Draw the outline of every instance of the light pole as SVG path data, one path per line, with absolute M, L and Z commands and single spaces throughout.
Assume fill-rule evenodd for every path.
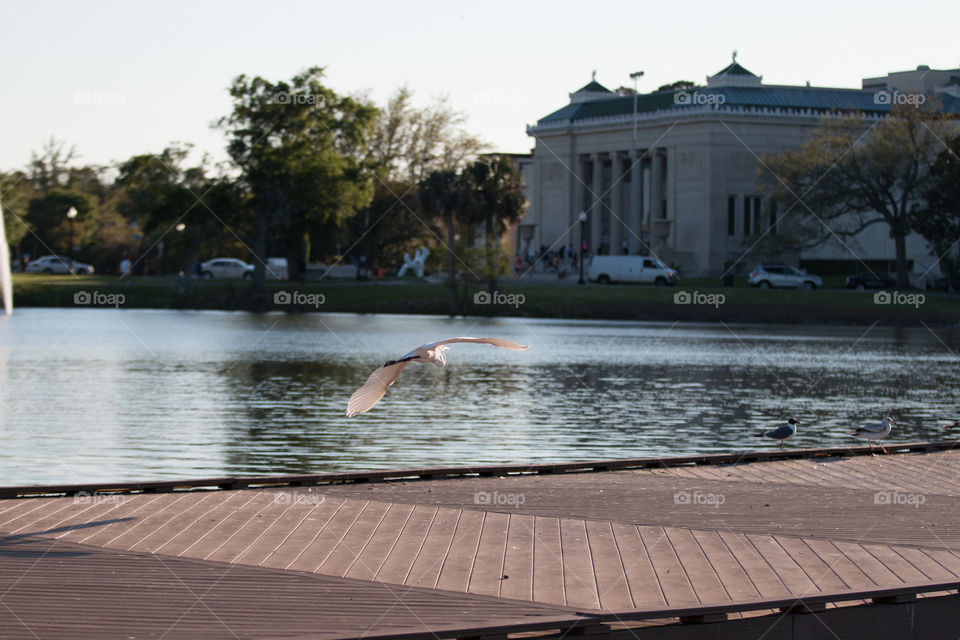
M 78 213 L 77 209 L 72 206 L 67 210 L 66 216 L 70 223 L 70 253 L 71 253 L 69 269 L 72 274 L 73 271 L 74 260 L 72 256 L 76 246 L 74 243 L 74 221 Z
M 586 244 L 584 240 L 585 226 L 587 215 L 585 211 L 581 211 L 578 217 L 580 224 L 580 254 L 578 258 L 579 268 L 579 277 L 578 284 L 585 284 L 583 273 L 583 266 L 586 249 Z
M 644 71 L 637 71 L 630 74 L 630 77 L 634 82 L 633 121 L 632 154 L 632 162 L 630 167 L 631 175 L 631 215 L 627 216 L 627 221 L 633 223 L 634 228 L 638 226 L 635 219 L 639 216 L 638 210 L 639 198 L 639 179 L 633 179 L 639 176 L 640 172 L 634 172 L 634 166 L 640 161 L 637 156 L 638 136 L 638 92 L 637 85 L 638 79 L 644 75 Z

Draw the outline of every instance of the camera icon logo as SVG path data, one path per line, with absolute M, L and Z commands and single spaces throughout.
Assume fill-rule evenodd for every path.
M 884 291 L 879 291 L 874 294 L 874 304 L 891 304 L 892 298 L 890 292 Z
M 874 94 L 874 100 L 875 104 L 882 105 L 890 105 L 892 101 L 892 96 L 890 92 L 886 91 L 880 91 Z
M 279 291 L 274 294 L 274 304 L 285 305 L 291 303 L 292 299 L 290 292 L 284 291 Z
M 674 304 L 692 304 L 692 298 L 690 293 L 686 291 L 679 291 L 674 294 Z
M 488 505 L 492 504 L 492 497 L 491 493 L 483 491 L 474 493 L 474 504 L 479 505 Z
M 891 491 L 880 491 L 875 493 L 874 498 L 874 503 L 878 505 L 890 505 L 893 501 L 892 499 L 893 495 Z
M 689 105 L 691 102 L 691 94 L 686 91 L 679 91 L 674 94 L 674 103 L 678 105 Z
M 84 291 L 79 291 L 74 293 L 74 304 L 83 305 L 90 305 L 92 298 L 90 292 Z
M 674 494 L 674 503 L 680 505 L 687 505 L 691 503 L 691 496 L 690 492 L 686 491 L 679 491 Z
M 474 304 L 481 304 L 485 305 L 491 303 L 491 296 L 489 292 L 485 291 L 479 291 L 474 294 Z

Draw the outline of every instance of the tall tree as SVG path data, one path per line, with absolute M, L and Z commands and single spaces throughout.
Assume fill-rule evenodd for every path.
M 363 165 L 367 144 L 373 132 L 377 109 L 365 100 L 339 95 L 322 84 L 323 68 L 313 67 L 288 81 L 272 82 L 259 77 L 237 76 L 230 89 L 234 111 L 218 123 L 229 133 L 228 151 L 250 192 L 254 216 L 255 283 L 258 289 L 264 289 L 266 261 L 271 238 L 287 257 L 291 277 L 295 279 L 312 243 L 323 245 L 324 238 L 370 202 L 372 194 L 371 174 Z
M 464 189 L 461 177 L 455 171 L 436 171 L 429 174 L 420 184 L 419 194 L 422 210 L 427 214 L 442 220 L 447 235 L 446 246 L 448 262 L 449 312 L 452 317 L 458 312 L 457 288 L 456 221 L 457 214 L 462 212 L 464 203 Z
M 925 110 L 907 105 L 897 105 L 888 117 L 869 127 L 862 118 L 854 117 L 826 119 L 800 148 L 764 158 L 764 180 L 775 189 L 786 210 L 796 210 L 806 219 L 799 224 L 810 236 L 812 245 L 834 237 L 849 238 L 876 224 L 886 225 L 894 242 L 898 286 L 909 286 L 907 267 L 906 236 L 913 230 L 915 213 L 923 204 L 922 194 L 930 187 L 931 169 L 947 126 L 930 100 Z
M 960 261 L 958 257 L 960 242 L 960 134 L 946 140 L 946 147 L 938 156 L 933 168 L 929 188 L 924 192 L 925 205 L 916 217 L 914 224 L 916 229 L 927 241 L 939 260 L 942 273 L 954 279 L 960 276 Z
M 490 155 L 469 164 L 463 171 L 468 203 L 470 221 L 483 227 L 484 263 L 482 271 L 487 279 L 488 289 L 492 293 L 497 290 L 497 278 L 502 272 L 508 256 L 503 255 L 499 241 L 510 225 L 515 224 L 524 214 L 528 205 L 523 189 L 522 177 L 515 163 L 507 157 L 500 155 Z

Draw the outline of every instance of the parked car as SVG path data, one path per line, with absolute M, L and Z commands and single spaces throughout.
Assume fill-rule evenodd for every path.
M 267 258 L 266 269 L 266 279 L 286 280 L 289 278 L 288 271 L 288 263 L 286 258 L 280 257 Z
M 814 289 L 822 286 L 822 279 L 818 276 L 784 265 L 770 264 L 764 264 L 756 266 L 750 273 L 748 279 L 749 284 L 763 289 L 776 288 L 793 288 Z
M 200 264 L 200 272 L 203 277 L 207 279 L 220 278 L 241 278 L 250 279 L 253 277 L 254 267 L 238 259 L 230 258 L 216 258 Z
M 29 262 L 23 270 L 27 273 L 62 274 L 72 273 L 79 275 L 85 275 L 94 273 L 94 266 L 73 260 L 66 256 L 48 255 L 36 259 Z
M 886 274 L 876 274 L 868 272 L 864 272 L 847 277 L 845 284 L 846 288 L 861 290 L 870 289 L 883 289 L 893 287 L 896 283 L 896 279 Z
M 603 284 L 615 282 L 650 283 L 660 286 L 677 284 L 679 278 L 675 270 L 671 269 L 658 259 L 651 257 L 623 255 L 598 255 L 593 258 L 590 264 L 588 272 L 588 279 Z

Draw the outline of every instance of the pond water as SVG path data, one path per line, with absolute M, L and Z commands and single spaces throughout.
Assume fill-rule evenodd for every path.
M 646 323 L 339 314 L 300 315 L 98 309 L 25 309 L 0 320 L 0 485 L 323 471 L 485 463 L 536 462 L 732 451 L 776 445 L 751 435 L 793 416 L 801 422 L 799 435 L 787 446 L 806 447 L 861 444 L 844 432 L 858 422 L 875 421 L 887 410 L 899 418 L 891 440 L 938 438 L 942 417 L 959 418 L 960 331 L 953 329 Z M 523 353 L 470 344 L 453 345 L 446 369 L 413 363 L 374 410 L 354 418 L 344 417 L 347 399 L 374 368 L 425 342 L 458 335 L 497 336 L 532 345 Z

